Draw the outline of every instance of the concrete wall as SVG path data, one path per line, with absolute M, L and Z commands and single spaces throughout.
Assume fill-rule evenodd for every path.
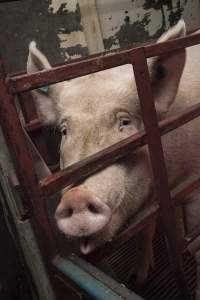
M 137 45 L 138 43 L 142 43 L 148 40 L 155 40 L 166 30 L 171 26 L 172 26 L 182 17 L 186 22 L 188 30 L 193 30 L 200 27 L 200 4 L 199 0 L 164 1 L 150 0 L 122 0 L 124 1 L 116 0 L 97 0 L 97 8 L 100 18 L 105 49 L 111 49 L 121 47 L 125 47 L 131 44 Z
M 183 17 L 187 24 L 187 29 L 192 30 L 200 27 L 200 4 L 199 0 L 166 0 L 164 1 L 152 0 L 58 0 L 22 0 L 20 1 L 0 4 L 0 51 L 5 61 L 8 72 L 17 72 L 25 69 L 29 42 L 34 39 L 47 56 L 52 64 L 60 63 L 69 59 L 105 50 L 121 47 L 125 47 L 131 44 L 136 45 L 140 44 L 149 40 L 155 40 L 164 31 L 172 25 L 176 23 L 179 18 Z
M 4 59 L 9 72 L 17 72 L 25 69 L 28 52 L 28 45 L 31 40 L 36 40 L 39 46 L 48 56 L 52 63 L 59 63 L 65 61 L 71 56 L 87 55 L 88 53 L 81 23 L 81 18 L 79 6 L 76 0 L 71 1 L 51 0 L 23 0 L 21 1 L 0 4 L 0 52 Z

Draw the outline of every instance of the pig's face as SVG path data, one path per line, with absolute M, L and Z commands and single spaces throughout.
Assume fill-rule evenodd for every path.
M 122 66 L 55 85 L 49 88 L 49 92 L 45 94 L 37 91 L 33 94 L 41 116 L 47 122 L 56 122 L 60 127 L 62 138 L 60 149 L 60 167 L 64 168 L 137 132 L 143 128 L 139 102 L 131 64 Z M 132 215 L 136 212 L 143 202 L 151 195 L 151 178 L 147 151 L 144 147 L 123 159 L 88 178 L 79 185 L 69 190 L 64 190 L 60 203 L 56 210 L 55 216 L 59 229 L 67 235 L 81 238 L 81 251 L 88 254 L 101 243 L 112 238 L 121 225 Z M 158 113 L 161 118 L 168 110 L 175 97 L 185 61 L 185 54 L 184 50 L 178 53 L 172 53 L 167 57 L 158 58 L 150 62 L 151 81 Z M 36 47 L 34 43 L 31 43 L 28 64 L 28 71 L 32 72 L 37 69 L 50 68 L 48 61 Z M 184 31 L 184 23 L 180 22 L 177 26 L 170 30 L 161 40 L 165 40 L 173 37 L 182 35 Z
M 70 84 L 70 88 L 65 84 L 61 88 L 58 108 L 60 113 L 59 121 L 62 134 L 62 138 L 60 152 L 60 161 L 61 169 L 111 145 L 137 132 L 141 125 L 141 120 L 138 99 L 136 89 L 134 82 L 132 66 L 127 65 L 119 68 L 106 71 L 79 79 L 73 80 Z M 77 187 L 63 193 L 61 201 L 56 211 L 56 218 L 58 226 L 66 235 L 81 237 L 87 237 L 87 241 L 83 238 L 84 243 L 82 244 L 81 249 L 84 253 L 89 252 L 93 248 L 88 237 L 108 228 L 108 224 L 113 222 L 112 217 L 116 213 L 122 221 L 123 220 L 138 209 L 146 195 L 149 190 L 149 179 L 146 168 L 144 150 L 140 150 L 119 162 L 88 178 Z M 145 185 L 144 193 L 141 194 L 141 187 Z M 119 220 L 116 225 L 115 232 L 120 225 Z

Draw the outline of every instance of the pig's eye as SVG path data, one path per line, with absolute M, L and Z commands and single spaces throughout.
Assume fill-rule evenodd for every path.
M 62 124 L 60 128 L 61 134 L 64 136 L 68 135 L 67 134 L 67 128 L 65 124 Z
M 130 125 L 131 121 L 131 119 L 127 117 L 121 117 L 120 119 L 119 130 L 121 131 L 126 127 Z

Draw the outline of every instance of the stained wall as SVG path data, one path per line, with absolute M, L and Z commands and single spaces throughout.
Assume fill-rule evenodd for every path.
M 153 0 L 58 0 L 23 0 L 14 2 L 0 4 L 0 52 L 4 59 L 6 66 L 8 72 L 17 72 L 25 69 L 28 52 L 28 45 L 32 39 L 38 43 L 39 48 L 47 55 L 52 64 L 60 63 L 64 61 L 104 50 L 108 50 L 120 47 L 125 47 L 129 45 L 137 45 L 149 41 L 157 39 L 161 34 L 181 18 L 185 19 L 189 31 L 193 30 L 200 27 L 200 2 L 197 0 L 165 0 L 163 1 Z

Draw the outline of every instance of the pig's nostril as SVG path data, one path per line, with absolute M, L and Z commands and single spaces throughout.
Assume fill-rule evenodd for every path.
M 94 214 L 98 214 L 99 212 L 99 211 L 93 204 L 89 204 L 88 206 L 88 210 Z
M 66 218 L 70 218 L 73 214 L 73 209 L 72 208 L 68 208 L 65 212 L 65 216 Z

